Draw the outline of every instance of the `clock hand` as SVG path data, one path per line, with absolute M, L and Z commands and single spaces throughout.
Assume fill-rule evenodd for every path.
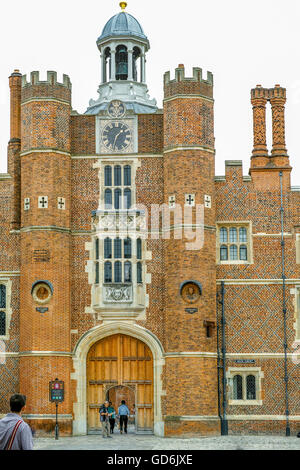
M 116 143 L 117 140 L 120 135 L 121 134 L 125 131 L 121 130 L 116 136 L 114 142 L 113 148 L 115 149 Z

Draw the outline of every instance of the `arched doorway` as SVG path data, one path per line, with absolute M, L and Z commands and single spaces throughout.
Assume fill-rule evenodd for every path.
M 153 432 L 153 356 L 151 350 L 145 343 L 138 339 L 133 337 L 121 334 L 106 337 L 97 342 L 91 347 L 87 356 L 87 401 L 88 423 L 88 432 L 100 431 L 99 409 L 101 405 L 110 394 L 110 390 L 117 387 L 126 387 L 132 390 L 135 398 L 136 418 L 135 420 L 137 432 Z M 119 388 L 119 392 L 123 389 Z

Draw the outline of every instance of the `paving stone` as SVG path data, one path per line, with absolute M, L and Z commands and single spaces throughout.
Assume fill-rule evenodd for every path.
M 131 434 L 125 435 L 121 435 L 118 433 L 113 435 L 112 439 L 103 439 L 101 435 L 93 435 L 73 437 L 62 437 L 57 441 L 53 438 L 40 438 L 34 439 L 34 449 L 37 450 L 140 450 L 300 450 L 300 440 L 295 437 L 271 436 L 222 436 L 214 437 L 188 438 L 162 438 L 154 436 L 147 436 Z

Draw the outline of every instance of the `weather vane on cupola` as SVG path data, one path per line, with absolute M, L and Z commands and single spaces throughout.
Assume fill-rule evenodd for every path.
M 127 6 L 127 2 L 123 1 L 121 2 L 119 3 L 121 4 L 119 4 L 122 10 L 122 11 L 126 11 L 125 10 Z

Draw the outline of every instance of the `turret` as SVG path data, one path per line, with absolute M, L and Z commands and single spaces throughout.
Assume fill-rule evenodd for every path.
M 47 81 L 40 81 L 38 72 L 32 72 L 29 83 L 24 75 L 22 79 L 21 148 L 21 279 L 20 320 L 20 388 L 28 399 L 27 412 L 33 428 L 45 427 L 49 423 L 34 415 L 53 415 L 54 410 L 48 399 L 48 383 L 57 377 L 65 382 L 67 392 L 65 401 L 60 410 L 61 415 L 71 415 L 70 378 L 70 214 L 71 207 L 70 188 L 71 161 L 70 148 L 71 83 L 68 76 L 64 75 L 62 83 L 57 82 L 57 72 L 47 72 Z M 62 424 L 62 429 L 71 432 L 70 420 Z M 39 394 L 40 400 L 36 399 Z
M 164 240 L 165 266 L 165 312 L 166 350 L 171 354 L 176 352 L 177 356 L 167 360 L 166 369 L 170 375 L 166 377 L 167 397 L 176 396 L 182 395 L 191 415 L 209 416 L 217 414 L 217 369 L 215 359 L 204 359 L 199 356 L 193 359 L 193 354 L 200 351 L 206 353 L 216 352 L 215 316 L 216 308 L 216 255 L 214 178 L 215 170 L 213 77 L 210 71 L 204 80 L 201 68 L 193 68 L 193 77 L 186 77 L 184 67 L 181 63 L 175 71 L 175 79 L 171 80 L 169 71 L 164 77 L 164 201 L 171 213 L 170 239 Z M 219 423 L 202 421 L 192 424 L 194 431 L 205 429 L 207 433 L 216 432 Z M 172 374 L 185 375 L 185 367 L 190 378 L 179 382 L 178 387 L 172 380 Z M 171 399 L 167 398 L 166 407 L 166 415 L 176 415 Z M 166 434 L 176 433 L 176 424 L 169 421 L 166 425 Z M 182 352 L 190 354 L 189 358 L 179 358 Z M 197 388 L 192 387 L 197 382 Z

